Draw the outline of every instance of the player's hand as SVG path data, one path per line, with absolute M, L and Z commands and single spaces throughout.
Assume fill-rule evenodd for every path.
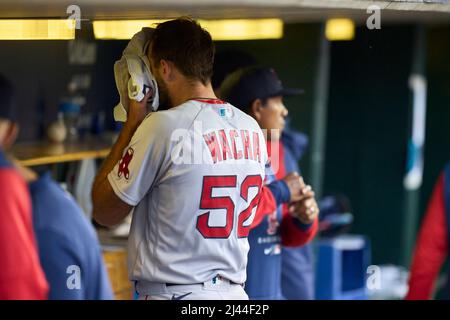
M 305 224 L 310 224 L 318 217 L 319 213 L 319 208 L 317 203 L 314 197 L 314 193 L 309 185 L 302 188 L 301 194 L 302 192 L 301 200 L 294 202 L 289 205 L 289 213 L 294 217 L 295 217 Z
M 305 186 L 305 184 L 302 177 L 297 174 L 299 173 L 295 172 L 291 172 L 281 180 L 284 180 L 288 187 L 291 195 L 290 202 L 302 200 L 302 190 Z
M 133 99 L 129 99 L 129 109 L 127 113 L 127 117 L 126 124 L 133 126 L 131 127 L 135 127 L 139 126 L 146 116 L 148 111 L 147 110 L 147 102 L 148 100 L 151 96 L 152 94 L 150 89 L 141 101 L 139 101 L 139 102 Z

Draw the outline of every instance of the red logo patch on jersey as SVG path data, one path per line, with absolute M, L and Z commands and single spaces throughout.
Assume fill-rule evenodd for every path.
M 122 158 L 119 163 L 118 175 L 119 179 L 122 175 L 123 174 L 126 180 L 127 179 L 128 181 L 129 177 L 129 171 L 128 167 L 131 160 L 133 156 L 134 152 L 134 150 L 130 147 Z
M 268 227 L 267 232 L 269 235 L 273 235 L 276 234 L 277 229 L 279 225 L 279 223 L 277 217 L 277 211 L 273 212 L 275 213 L 269 215 L 268 218 Z

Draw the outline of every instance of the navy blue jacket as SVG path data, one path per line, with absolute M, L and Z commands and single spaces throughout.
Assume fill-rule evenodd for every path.
M 299 247 L 291 248 L 282 246 L 282 293 L 285 298 L 291 300 L 309 300 L 314 299 L 314 268 L 313 245 L 310 243 Z M 308 145 L 308 139 L 306 135 L 291 129 L 287 129 L 283 131 L 281 141 L 284 147 L 284 160 L 286 173 L 296 171 L 300 173 L 300 169 L 298 163 L 306 150 Z
M 247 273 L 247 278 L 245 286 L 245 290 L 251 300 L 278 300 L 282 299 L 281 286 L 281 240 L 280 225 L 282 218 L 281 206 L 278 206 L 277 210 L 271 214 L 266 216 L 259 225 L 250 231 L 248 238 L 250 249 L 248 256 Z M 275 178 L 269 166 L 266 170 L 266 184 L 270 184 Z M 290 198 L 289 192 L 286 198 Z
M 250 249 L 248 257 L 246 291 L 251 299 L 263 299 L 267 300 L 278 299 L 284 299 L 282 288 L 282 250 L 282 246 L 288 250 L 286 246 L 293 247 L 297 247 L 304 242 L 305 231 L 310 230 L 311 225 L 304 225 L 298 220 L 288 216 L 284 217 L 281 204 L 289 202 L 290 197 L 290 193 L 286 183 L 282 180 L 277 180 L 270 166 L 266 168 L 266 179 L 265 183 L 273 197 L 275 210 L 263 218 L 260 223 L 250 231 L 248 239 L 250 245 Z M 294 264 L 298 263 L 298 249 L 291 249 L 295 260 L 291 260 Z M 292 157 L 291 153 L 286 156 L 286 149 L 284 162 L 287 157 Z M 295 276 L 300 271 L 294 270 L 293 275 Z M 286 169 L 286 173 L 295 171 Z M 293 162 L 288 158 L 288 163 Z
M 37 180 L 29 185 L 32 200 L 33 212 L 33 222 L 38 243 L 40 260 L 50 286 L 49 299 L 75 300 L 86 300 L 109 299 L 113 298 L 112 292 L 108 277 L 102 258 L 99 242 L 95 230 L 91 224 L 85 217 L 73 198 L 66 192 L 46 173 Z

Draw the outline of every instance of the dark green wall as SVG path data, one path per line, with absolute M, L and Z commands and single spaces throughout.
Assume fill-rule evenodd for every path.
M 373 263 L 399 263 L 399 250 L 401 235 L 403 196 L 403 188 L 402 183 L 405 170 L 406 146 L 409 125 L 410 95 L 408 84 L 412 59 L 413 28 L 406 26 L 400 27 L 384 27 L 380 30 L 372 31 L 362 27 L 357 29 L 355 40 L 346 42 L 333 42 L 331 46 L 331 60 L 327 142 L 325 170 L 325 193 L 343 193 L 350 197 L 355 217 L 353 232 L 368 235 L 372 241 Z
M 424 182 L 421 197 L 421 212 L 424 212 L 436 180 L 439 174 L 446 162 L 450 161 L 450 26 L 446 27 L 436 27 L 427 29 L 428 44 L 427 53 L 427 61 L 428 99 L 426 140 L 425 155 Z
M 234 41 L 216 42 L 216 49 L 218 52 L 229 49 L 238 49 L 248 53 L 255 57 L 260 64 L 274 68 L 285 86 L 300 88 L 304 88 L 305 92 L 302 96 L 285 98 L 285 103 L 292 118 L 292 126 L 297 129 L 310 135 L 311 129 L 311 119 L 313 104 L 313 92 L 319 47 L 320 25 L 316 24 L 286 24 L 284 32 L 284 37 L 279 40 Z M 303 172 L 308 179 L 308 155 L 303 158 L 301 164 Z
M 327 138 L 325 169 L 324 193 L 342 193 L 348 195 L 352 203 L 355 220 L 352 232 L 368 235 L 372 241 L 373 263 L 401 263 L 400 245 L 403 228 L 402 214 L 404 197 L 403 181 L 406 158 L 406 145 L 410 129 L 412 98 L 407 85 L 411 70 L 415 26 L 383 26 L 382 30 L 370 31 L 363 27 L 357 28 L 356 37 L 353 41 L 331 42 L 331 51 Z M 261 64 L 274 67 L 285 85 L 304 88 L 306 92 L 303 96 L 285 99 L 292 118 L 294 127 L 310 135 L 314 88 L 319 48 L 320 25 L 316 24 L 288 24 L 285 28 L 285 36 L 282 40 L 234 42 L 216 42 L 217 50 L 239 49 L 253 55 Z M 448 29 L 435 28 L 428 30 L 427 68 L 429 75 L 429 104 L 427 124 L 427 140 L 424 185 L 422 190 L 421 207 L 422 212 L 437 174 L 445 161 L 450 158 L 450 147 L 446 157 L 440 147 L 445 148 L 450 126 L 446 126 L 445 118 L 449 119 L 449 85 L 450 73 L 446 58 L 450 56 L 449 45 L 442 39 L 449 35 Z M 308 180 L 310 152 L 301 162 L 303 172 Z
M 450 26 L 445 27 L 431 27 L 427 29 L 427 38 L 428 40 L 426 69 L 427 67 L 428 93 L 427 97 L 428 101 L 427 118 L 424 176 L 423 186 L 421 192 L 421 201 L 420 210 L 422 218 L 428 204 L 428 202 L 437 179 L 443 167 L 450 159 L 450 51 Z M 447 297 L 442 292 L 436 297 L 446 299 Z M 448 270 L 447 265 L 441 269 Z
M 355 40 L 350 42 L 334 42 L 331 47 L 330 91 L 329 99 L 326 166 L 325 175 L 325 192 L 343 192 L 350 196 L 355 216 L 354 233 L 368 234 L 372 241 L 373 263 L 401 263 L 401 237 L 405 227 L 402 220 L 404 196 L 403 184 L 406 156 L 406 145 L 410 130 L 412 96 L 408 86 L 408 80 L 412 67 L 412 55 L 415 26 L 389 26 L 377 31 L 370 31 L 364 28 L 358 28 Z M 450 158 L 450 27 L 431 27 L 427 29 L 427 46 L 425 63 L 428 86 L 424 181 L 421 191 L 419 215 L 422 216 L 437 177 L 443 166 Z

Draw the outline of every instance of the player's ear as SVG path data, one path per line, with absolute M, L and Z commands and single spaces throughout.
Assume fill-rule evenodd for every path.
M 261 117 L 262 117 L 261 110 L 263 106 L 262 103 L 261 99 L 258 98 L 251 103 L 250 108 L 250 114 L 256 121 L 260 121 Z
M 19 129 L 19 125 L 13 122 L 9 121 L 4 121 L 3 124 L 3 128 L 2 132 L 3 132 L 2 136 L 2 140 L 0 144 L 6 149 L 10 148 L 12 146 L 16 139 L 18 135 Z
M 173 81 L 175 74 L 175 67 L 173 63 L 173 62 L 163 59 L 162 58 L 160 62 L 161 72 L 162 76 L 166 82 Z

